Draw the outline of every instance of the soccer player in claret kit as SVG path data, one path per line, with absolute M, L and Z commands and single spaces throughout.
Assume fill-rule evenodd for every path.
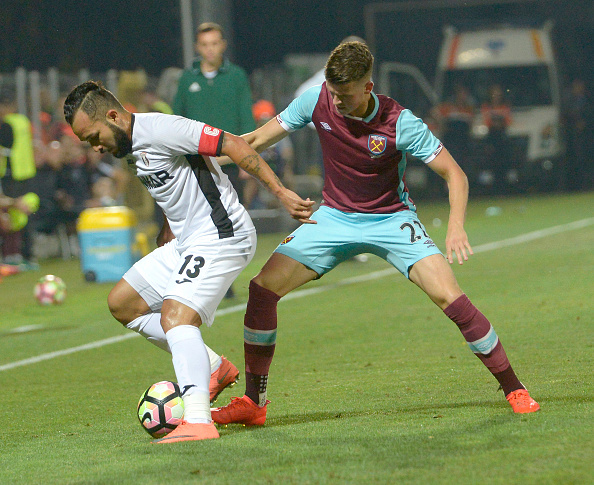
M 391 98 L 373 93 L 372 71 L 373 57 L 365 43 L 347 42 L 336 47 L 329 57 L 325 69 L 326 83 L 308 89 L 274 119 L 244 137 L 258 152 L 310 122 L 314 123 L 322 145 L 325 175 L 322 205 L 311 218 L 318 223 L 302 225 L 279 245 L 259 274 L 252 279 L 244 322 L 244 341 L 246 380 L 246 394 L 241 398 L 235 398 L 226 406 L 211 410 L 216 423 L 264 424 L 266 418 L 268 373 L 275 349 L 277 325 L 277 303 L 281 297 L 302 285 L 325 274 L 342 262 L 360 253 L 372 253 L 386 260 L 426 293 L 433 302 L 457 325 L 470 348 L 499 382 L 515 413 L 535 412 L 540 408 L 518 379 L 490 322 L 471 302 L 459 287 L 449 263 L 466 261 L 472 250 L 463 226 L 468 196 L 467 177 L 446 149 L 421 120 Z M 404 180 L 404 175 L 408 154 L 416 156 L 447 182 L 450 206 L 445 258 L 430 238 L 418 217 Z
M 202 342 L 200 324 L 212 325 L 216 309 L 232 282 L 253 257 L 256 245 L 255 229 L 247 211 L 238 201 L 237 193 L 212 156 L 225 155 L 265 185 L 297 221 L 308 222 L 314 201 L 306 201 L 284 187 L 264 160 L 241 138 L 200 122 L 177 116 L 155 113 L 133 114 L 125 110 L 114 95 L 97 82 L 90 81 L 77 86 L 68 96 L 64 105 L 65 118 L 81 141 L 88 141 L 95 150 L 126 158 L 135 169 L 138 177 L 164 212 L 166 224 L 163 232 L 169 231 L 173 238 L 137 262 L 114 287 L 108 297 L 108 305 L 113 316 L 128 328 L 146 337 L 150 342 L 171 353 L 174 369 L 183 397 L 185 410 L 184 421 L 170 434 L 156 441 L 160 443 L 218 438 L 219 434 L 211 419 L 210 408 L 212 397 L 230 383 L 227 378 L 239 374 L 234 366 L 211 376 L 211 360 L 219 358 Z

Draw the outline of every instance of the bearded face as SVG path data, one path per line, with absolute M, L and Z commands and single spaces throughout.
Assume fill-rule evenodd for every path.
M 118 158 L 122 158 L 131 153 L 132 151 L 132 143 L 130 139 L 124 130 L 114 124 L 108 123 L 108 125 L 112 132 L 114 137 L 115 143 L 115 148 L 112 153 L 114 157 Z

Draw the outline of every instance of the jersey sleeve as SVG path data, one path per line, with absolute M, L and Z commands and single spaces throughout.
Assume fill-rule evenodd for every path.
M 293 131 L 301 128 L 311 122 L 314 109 L 318 101 L 320 95 L 322 84 L 307 89 L 303 94 L 293 100 L 286 109 L 277 116 L 277 120 L 286 131 Z
M 210 126 L 204 123 L 173 115 L 162 115 L 158 128 L 159 136 L 167 150 L 172 155 L 180 155 L 197 154 L 209 156 L 219 156 L 221 151 L 224 133 L 221 129 Z
M 443 147 L 442 143 L 434 135 L 423 121 L 412 114 L 410 110 L 406 109 L 401 112 L 396 124 L 396 147 L 403 152 L 407 152 L 423 161 L 425 163 L 429 163 L 439 154 Z

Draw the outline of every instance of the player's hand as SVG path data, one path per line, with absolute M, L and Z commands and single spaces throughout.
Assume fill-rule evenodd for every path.
M 315 224 L 318 223 L 310 218 L 314 211 L 315 200 L 313 201 L 308 198 L 304 200 L 291 190 L 285 188 L 279 198 L 285 208 L 292 218 L 302 223 L 308 223 Z
M 473 251 L 468 239 L 467 235 L 463 227 L 454 225 L 455 226 L 449 225 L 446 237 L 446 257 L 449 263 L 453 264 L 454 260 L 453 255 L 455 254 L 459 264 L 462 265 L 464 261 L 468 261 L 468 254 L 472 255 Z

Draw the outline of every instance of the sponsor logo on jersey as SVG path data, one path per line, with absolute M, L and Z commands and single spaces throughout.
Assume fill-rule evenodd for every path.
M 191 92 L 199 92 L 201 89 L 201 87 L 198 82 L 194 82 L 189 86 L 188 91 Z
M 287 237 L 281 242 L 281 245 L 287 244 L 289 242 L 293 239 L 294 239 L 295 236 L 291 235 Z
M 371 134 L 373 135 L 369 135 L 368 142 L 368 148 L 374 158 L 380 155 L 385 151 L 387 144 L 387 137 L 382 135 Z
M 320 126 L 327 131 L 332 131 L 332 129 L 328 123 L 324 122 L 320 122 Z
M 146 152 L 141 152 L 140 154 L 142 161 L 146 164 L 144 165 L 149 166 L 149 162 L 150 163 L 148 158 Z
M 148 189 L 161 187 L 165 185 L 168 179 L 169 180 L 174 178 L 167 171 L 163 170 L 154 174 L 139 176 L 139 179 L 144 186 Z
M 208 125 L 205 125 L 203 130 L 204 134 L 212 136 L 218 136 L 220 132 L 220 129 L 212 127 Z

